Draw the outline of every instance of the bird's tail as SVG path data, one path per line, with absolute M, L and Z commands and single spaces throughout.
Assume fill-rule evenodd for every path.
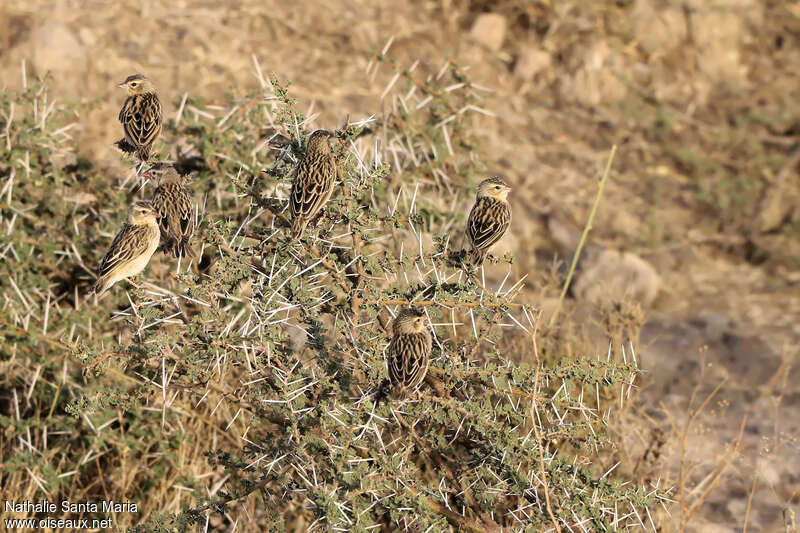
M 307 222 L 303 218 L 298 216 L 292 220 L 291 229 L 291 235 L 290 242 L 296 242 L 301 238 L 307 224 Z
M 124 138 L 114 143 L 117 148 L 126 153 L 131 153 L 136 152 L 136 148 L 132 145 Z
M 102 276 L 98 277 L 94 284 L 90 287 L 89 292 L 100 296 L 108 290 L 108 279 Z
M 176 257 L 180 256 L 187 259 L 196 259 L 197 255 L 196 254 L 189 243 L 188 240 L 184 239 L 176 243 L 173 250 Z
M 148 162 L 150 158 L 150 146 L 148 145 L 146 146 L 142 146 L 136 149 L 136 154 L 139 159 L 143 162 Z
M 473 248 L 470 253 L 472 262 L 476 267 L 482 265 L 486 257 L 487 253 L 485 250 L 483 251 Z
M 384 379 L 379 385 L 376 394 L 375 399 L 375 403 L 378 404 L 387 399 L 390 399 L 394 397 L 394 392 L 389 379 Z
M 176 258 L 196 259 L 197 255 L 194 251 L 189 243 L 189 239 L 184 238 L 179 240 L 169 237 L 162 232 L 159 250 L 166 254 Z
M 148 162 L 150 159 L 150 154 L 151 146 L 148 145 L 144 146 L 137 147 L 133 145 L 124 138 L 114 143 L 117 148 L 126 153 L 134 153 L 138 159 L 139 159 L 143 162 Z

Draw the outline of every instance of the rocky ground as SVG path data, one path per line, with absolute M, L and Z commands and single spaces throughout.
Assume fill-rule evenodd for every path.
M 51 71 L 59 100 L 94 101 L 94 107 L 79 117 L 80 129 L 74 132 L 82 155 L 108 169 L 110 183 L 127 172 L 111 145 L 121 134 L 115 119 L 123 94 L 114 86 L 132 72 L 145 71 L 160 86 L 168 114 L 174 114 L 184 93 L 218 101 L 257 88 L 254 57 L 263 71 L 291 80 L 294 96 L 320 114 L 315 122 L 327 128 L 374 112 L 389 73 L 366 77 L 369 58 L 392 37 L 391 55 L 406 66 L 417 60 L 432 70 L 449 57 L 469 66 L 474 82 L 491 89 L 475 122 L 490 172 L 504 174 L 514 185 L 514 225 L 506 246 L 515 250 L 518 271 L 548 273 L 554 260 L 570 258 L 597 191 L 597 182 L 612 144 L 620 146 L 567 311 L 574 352 L 605 352 L 608 340 L 602 323 L 603 307 L 613 303 L 631 311 L 626 336 L 635 341 L 646 376 L 637 400 L 616 428 L 630 474 L 641 480 L 676 486 L 676 504 L 660 519 L 666 531 L 782 530 L 784 508 L 800 509 L 800 373 L 796 358 L 800 344 L 800 227 L 798 163 L 800 156 L 800 2 L 747 0 L 632 0 L 612 2 L 439 0 L 396 6 L 396 2 L 361 0 L 291 6 L 282 2 L 244 2 L 233 8 L 210 2 L 121 1 L 111 4 L 70 0 L 51 2 L 9 0 L 0 5 L 0 77 L 4 86 L 21 86 L 23 65 L 29 78 Z M 527 298 L 548 313 L 557 294 L 537 284 L 535 274 Z

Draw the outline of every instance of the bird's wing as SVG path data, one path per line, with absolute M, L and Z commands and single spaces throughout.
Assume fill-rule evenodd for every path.
M 190 237 L 194 232 L 195 227 L 192 201 L 188 194 L 182 192 L 179 212 L 180 214 L 180 220 L 181 234 L 186 238 Z
M 506 204 L 490 198 L 479 198 L 469 215 L 467 229 L 470 240 L 476 249 L 485 249 L 496 243 L 503 235 L 509 226 L 511 217 L 509 208 Z
M 160 224 L 162 230 L 168 237 L 178 240 L 189 237 L 194 233 L 194 222 L 192 201 L 185 189 L 180 184 L 166 184 L 158 187 L 155 192 L 152 200 L 155 207 L 161 217 Z
M 159 185 L 155 188 L 151 202 L 156 211 L 158 212 L 159 216 L 163 217 L 164 215 L 167 203 L 167 195 L 163 185 Z
M 398 359 L 395 353 L 397 348 L 396 344 L 396 340 L 397 336 L 394 336 L 391 340 L 386 350 L 387 357 L 387 361 L 389 373 L 393 381 L 396 381 L 395 377 L 400 373 L 399 363 Z
M 161 131 L 162 117 L 162 109 L 160 101 L 157 95 L 152 93 L 130 96 L 124 104 L 119 117 L 127 136 L 138 146 L 146 146 L 153 143 Z
M 159 225 L 161 233 L 161 242 L 163 243 L 173 238 L 170 231 L 169 222 L 169 211 L 168 213 L 170 199 L 168 191 L 164 185 L 158 185 L 155 190 L 151 201 L 155 209 L 159 215 Z
M 128 113 L 128 109 L 133 100 L 133 97 L 127 97 L 120 111 L 118 119 L 124 126 L 126 119 Z
M 98 272 L 98 277 L 105 276 L 117 268 L 140 256 L 147 250 L 149 237 L 150 228 L 140 225 L 134 225 L 126 224 L 120 232 L 115 237 L 108 251 L 102 259 Z
M 293 217 L 302 216 L 308 218 L 313 217 L 319 210 L 328 198 L 336 176 L 336 167 L 331 158 L 303 160 L 298 168 L 292 188 L 290 203 Z
M 407 386 L 416 386 L 427 368 L 431 341 L 429 335 L 419 333 L 395 335 L 390 343 L 388 363 L 390 379 L 395 383 Z

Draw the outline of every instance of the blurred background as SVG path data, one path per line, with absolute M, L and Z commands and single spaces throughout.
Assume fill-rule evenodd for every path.
M 116 117 L 125 95 L 115 86 L 131 73 L 144 72 L 159 88 L 166 116 L 174 116 L 185 93 L 221 105 L 260 87 L 255 68 L 292 81 L 292 96 L 318 114 L 316 126 L 330 128 L 380 111 L 380 97 L 392 73 L 367 74 L 368 61 L 392 38 L 390 53 L 400 66 L 418 62 L 433 71 L 449 59 L 468 66 L 472 81 L 490 89 L 473 124 L 489 173 L 505 175 L 513 186 L 514 223 L 503 247 L 515 252 L 518 269 L 531 274 L 525 298 L 548 315 L 558 295 L 544 288 L 550 278 L 562 276 L 587 218 L 611 145 L 619 148 L 561 326 L 542 335 L 579 356 L 606 352 L 610 331 L 633 343 L 646 374 L 636 402 L 615 428 L 628 473 L 640 482 L 661 478 L 662 485 L 684 483 L 673 517 L 690 512 L 693 531 L 781 530 L 784 511 L 800 504 L 800 377 L 795 358 L 800 345 L 800 1 L 740 0 L 497 0 L 279 2 L 270 0 L 240 2 L 119 0 L 115 2 L 6 0 L 0 5 L 0 84 L 11 89 L 50 71 L 52 93 L 62 102 L 92 102 L 80 115 L 76 136 L 80 154 L 113 175 L 128 171 L 112 144 L 122 135 Z

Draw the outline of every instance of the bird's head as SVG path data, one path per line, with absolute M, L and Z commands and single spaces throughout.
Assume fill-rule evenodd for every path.
M 488 197 L 504 202 L 507 202 L 508 195 L 511 189 L 501 177 L 495 176 L 482 181 L 479 185 L 477 191 L 477 198 Z
M 309 137 L 307 151 L 310 153 L 330 153 L 331 151 L 330 139 L 334 134 L 327 130 L 315 130 Z
M 150 202 L 142 201 L 136 201 L 131 207 L 128 214 L 128 224 L 141 225 L 155 223 L 159 217 L 158 213 L 154 207 Z
M 148 179 L 155 181 L 157 184 L 161 185 L 169 183 L 174 183 L 181 184 L 181 177 L 177 171 L 172 165 L 164 164 L 155 164 L 143 173 L 143 176 Z
M 423 332 L 427 327 L 426 315 L 422 310 L 414 308 L 408 308 L 400 311 L 395 319 L 393 323 L 393 334 L 410 334 Z
M 141 74 L 134 74 L 127 77 L 124 81 L 116 86 L 120 88 L 126 89 L 129 96 L 156 92 L 155 88 L 151 81 L 148 78 Z

